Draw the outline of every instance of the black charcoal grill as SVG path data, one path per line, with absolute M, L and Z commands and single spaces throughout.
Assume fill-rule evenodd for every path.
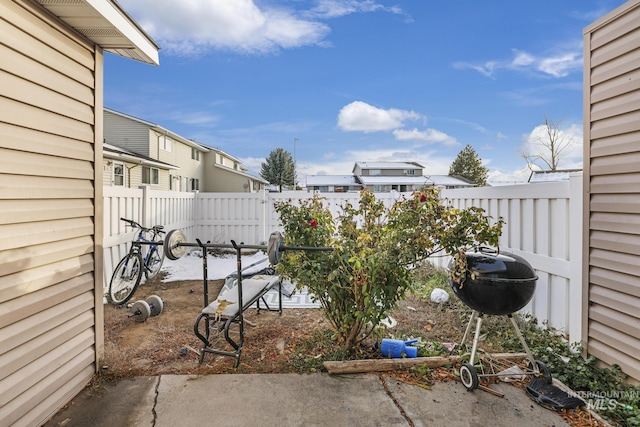
M 501 315 L 508 315 L 521 309 L 531 300 L 535 292 L 537 277 L 531 265 L 524 259 L 518 255 L 501 253 L 490 248 L 482 247 L 473 252 L 466 252 L 467 269 L 464 281 L 460 283 L 449 281 L 452 289 L 459 299 L 472 309 L 484 314 Z
M 479 247 L 475 251 L 466 253 L 466 271 L 462 280 L 458 282 L 450 278 L 449 282 L 453 291 L 459 299 L 473 310 L 461 344 L 465 344 L 473 323 L 477 319 L 476 328 L 469 363 L 462 363 L 460 370 L 461 381 L 469 391 L 478 387 L 480 377 L 497 376 L 495 372 L 486 373 L 481 363 L 479 366 L 480 375 L 474 364 L 484 314 L 495 315 L 504 315 L 508 316 L 526 352 L 530 368 L 524 374 L 542 375 L 546 382 L 551 383 L 551 375 L 548 369 L 542 362 L 535 360 L 512 314 L 527 305 L 533 297 L 535 292 L 537 277 L 532 267 L 524 258 L 512 253 L 500 253 L 498 249 Z M 448 266 L 451 271 L 453 260 Z

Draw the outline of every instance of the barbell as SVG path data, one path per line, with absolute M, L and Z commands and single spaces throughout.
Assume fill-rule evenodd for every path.
M 282 253 L 287 250 L 329 251 L 333 251 L 332 247 L 294 246 L 285 246 L 282 234 L 278 231 L 272 232 L 267 245 L 248 245 L 242 244 L 199 243 L 188 243 L 185 234 L 181 229 L 176 229 L 168 232 L 164 240 L 163 246 L 163 250 L 166 257 L 171 260 L 177 260 L 184 256 L 188 247 L 214 248 L 243 249 L 257 249 L 266 250 L 268 255 L 269 261 L 272 265 L 279 263 L 282 257 Z

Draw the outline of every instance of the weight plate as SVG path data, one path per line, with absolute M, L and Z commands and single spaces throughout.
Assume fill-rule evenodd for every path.
M 163 309 L 163 300 L 157 295 L 152 295 L 146 299 L 146 301 L 150 308 L 150 315 L 152 316 L 156 316 L 162 313 Z
M 168 232 L 164 241 L 163 245 L 163 249 L 166 257 L 171 260 L 176 260 L 182 257 L 186 252 L 186 246 L 181 246 L 182 243 L 186 243 L 186 236 L 182 230 L 176 229 Z
M 269 261 L 273 266 L 279 263 L 282 257 L 281 247 L 283 244 L 283 237 L 281 233 L 277 231 L 271 233 L 268 244 L 267 250 Z
M 131 308 L 131 317 L 133 317 L 136 322 L 144 322 L 149 318 L 151 314 L 151 310 L 149 304 L 145 301 L 136 301 Z

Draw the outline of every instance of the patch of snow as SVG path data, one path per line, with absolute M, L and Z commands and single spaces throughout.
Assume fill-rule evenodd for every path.
M 192 250 L 176 261 L 165 259 L 161 271 L 167 274 L 162 281 L 166 282 L 188 280 L 203 280 L 203 262 L 201 250 Z M 237 272 L 236 253 L 230 253 L 228 254 L 215 256 L 208 254 L 207 259 L 207 275 L 209 280 L 223 279 L 230 274 Z M 247 272 L 258 271 L 268 266 L 268 257 L 266 253 L 259 251 L 253 254 L 249 254 L 241 256 L 243 269 L 253 264 L 258 263 L 254 266 L 244 271 Z

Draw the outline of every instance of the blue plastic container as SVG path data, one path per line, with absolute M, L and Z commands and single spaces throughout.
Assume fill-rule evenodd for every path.
M 409 346 L 408 344 L 412 344 L 417 342 L 417 339 L 406 341 L 391 339 L 383 339 L 381 343 L 380 351 L 383 356 L 393 358 L 402 358 L 404 354 L 408 358 L 413 358 L 417 357 L 418 348 L 413 346 Z

